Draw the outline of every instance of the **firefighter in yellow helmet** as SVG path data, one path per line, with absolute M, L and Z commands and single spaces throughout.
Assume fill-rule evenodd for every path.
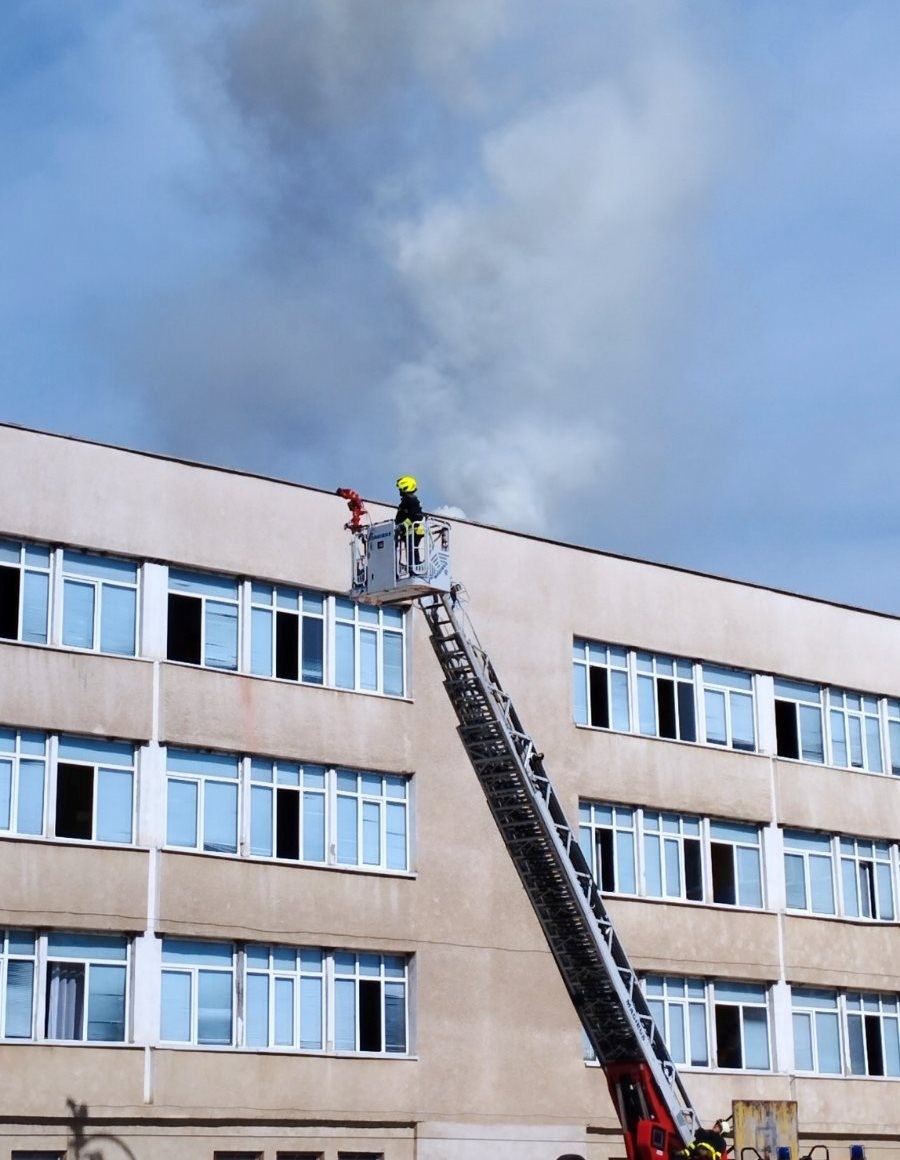
M 711 1129 L 697 1129 L 694 1140 L 688 1147 L 675 1154 L 681 1160 L 723 1160 L 727 1153 L 727 1141 L 724 1134 L 722 1121 L 718 1120 Z
M 399 548 L 403 542 L 407 545 L 406 559 L 408 567 L 414 561 L 420 564 L 420 539 L 424 534 L 424 527 L 422 523 L 424 516 L 423 510 L 417 494 L 417 480 L 409 475 L 401 475 L 396 482 L 400 497 L 395 519 L 395 536 L 398 547 L 398 566 L 400 562 Z M 414 547 L 414 551 L 410 552 L 410 547 Z

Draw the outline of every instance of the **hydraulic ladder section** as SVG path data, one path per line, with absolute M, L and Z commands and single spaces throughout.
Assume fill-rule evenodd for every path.
M 605 1072 L 623 1129 L 630 1160 L 666 1156 L 690 1142 L 699 1123 L 601 898 L 591 872 L 543 766 L 543 758 L 524 729 L 457 597 L 455 585 L 450 592 L 433 593 L 418 599 L 430 627 L 431 641 L 444 675 L 445 686 L 458 718 L 461 739 L 481 784 L 490 809 L 536 913 L 588 1037 Z

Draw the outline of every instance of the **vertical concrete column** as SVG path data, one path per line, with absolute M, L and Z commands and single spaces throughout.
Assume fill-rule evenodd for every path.
M 140 652 L 143 657 L 155 659 L 165 659 L 167 648 L 167 616 L 168 570 L 165 565 L 153 563 L 145 563 L 142 569 Z
M 774 699 L 774 680 L 771 675 L 759 674 L 756 679 L 757 718 L 759 735 L 758 740 L 758 748 L 760 752 L 772 755 L 777 753 Z

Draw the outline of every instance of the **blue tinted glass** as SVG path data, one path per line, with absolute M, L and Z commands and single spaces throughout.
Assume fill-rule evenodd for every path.
M 708 1040 L 706 1026 L 706 1014 L 705 1007 L 699 1003 L 690 1003 L 689 1008 L 691 1063 L 695 1066 L 708 1066 L 709 1061 L 707 1044 Z
M 300 786 L 300 768 L 298 764 L 285 762 L 279 762 L 277 766 L 277 782 L 282 785 L 296 786 Z
M 198 785 L 194 782 L 185 782 L 170 778 L 168 782 L 167 823 L 167 845 L 195 848 L 197 844 L 197 821 Z
M 879 722 L 877 718 L 868 717 L 865 722 L 866 734 L 866 753 L 867 757 L 866 768 L 875 772 L 883 772 L 883 766 Z
M 238 583 L 233 579 L 169 568 L 169 591 L 188 592 L 194 594 L 236 600 L 238 596 Z
M 0 751 L 5 752 L 15 752 L 16 746 L 16 731 L 8 728 L 0 728 Z
M 574 720 L 576 724 L 588 725 L 587 698 L 586 666 L 575 664 L 572 670 L 572 689 Z
M 198 978 L 198 1043 L 228 1045 L 232 1043 L 232 973 L 200 971 Z
M 743 906 L 762 907 L 762 887 L 760 857 L 757 850 L 741 847 L 737 851 L 738 879 L 738 903 Z
M 299 608 L 299 599 L 300 595 L 299 590 L 281 586 L 276 587 L 276 607 L 297 611 Z
M 638 694 L 639 730 L 643 735 L 656 735 L 656 715 L 654 693 L 654 678 L 642 676 L 638 678 Z
M 835 913 L 834 894 L 832 871 L 832 864 L 830 859 L 813 856 L 809 858 L 809 868 L 811 899 L 812 908 L 813 912 L 831 914 Z
M 353 980 L 341 979 L 336 979 L 334 984 L 335 1002 L 335 1048 L 339 1051 L 354 1051 L 356 1047 L 356 985 Z
M 405 870 L 407 866 L 406 845 L 406 810 L 405 806 L 390 801 L 386 807 L 386 863 L 389 869 Z
M 179 964 L 206 967 L 219 967 L 232 968 L 233 948 L 230 943 L 210 942 L 199 940 L 164 938 L 162 944 L 162 962 L 170 964 Z
M 356 793 L 358 789 L 358 774 L 354 772 L 346 770 L 337 770 L 337 790 Z
M 253 604 L 261 604 L 271 606 L 273 602 L 273 586 L 270 584 L 266 584 L 258 582 L 253 582 L 251 586 L 251 599 Z
M 63 643 L 68 646 L 90 649 L 94 643 L 94 600 L 95 590 L 93 585 L 69 580 L 65 580 L 64 587 Z
M 101 596 L 101 636 L 100 647 L 102 652 L 120 655 L 133 655 L 135 651 L 136 621 L 136 590 L 109 585 L 104 585 Z
M 204 824 L 203 849 L 210 851 L 233 853 L 237 851 L 237 785 L 206 780 L 204 791 Z
M 291 1046 L 294 1042 L 294 995 L 295 985 L 292 979 L 277 978 L 275 982 L 275 1045 L 280 1046 Z
M 405 1002 L 405 986 L 400 983 L 386 982 L 384 986 L 384 1047 L 387 1052 L 406 1052 Z
M 272 783 L 274 779 L 274 762 L 263 759 L 253 758 L 251 761 L 251 777 L 253 781 Z
M 377 690 L 377 650 L 378 638 L 377 633 L 370 630 L 360 630 L 360 688 L 366 690 Z
M 756 1002 L 764 1005 L 766 997 L 766 990 L 764 985 L 748 983 L 726 982 L 715 982 L 715 998 L 717 1002 L 722 1001 L 740 1003 Z
M 325 772 L 324 768 L 317 766 L 307 765 L 303 767 L 303 785 L 309 788 L 324 788 L 325 782 Z
M 362 823 L 363 827 L 363 847 L 362 862 L 367 865 L 378 865 L 381 860 L 381 836 L 380 807 L 378 803 L 366 801 L 363 805 Z
M 302 681 L 317 684 L 322 684 L 324 679 L 324 621 L 304 615 L 302 627 L 302 661 L 301 677 Z
M 337 800 L 337 862 L 356 865 L 358 860 L 357 849 L 358 804 L 355 798 L 340 796 Z
M 34 975 L 34 963 L 18 960 L 12 960 L 7 963 L 5 1035 L 10 1038 L 30 1038 L 32 1034 Z
M 801 704 L 799 708 L 801 737 L 801 754 L 803 759 L 809 761 L 822 762 L 824 758 L 821 711 L 817 708 Z
M 751 750 L 755 749 L 755 733 L 752 697 L 734 692 L 730 697 L 732 737 L 732 744 L 737 748 Z
M 94 579 L 107 580 L 135 584 L 137 579 L 137 565 L 131 562 L 69 550 L 65 550 L 63 570 L 65 575 L 70 576 L 74 575 L 88 577 Z
M 817 1012 L 815 1016 L 816 1036 L 818 1052 L 818 1071 L 827 1074 L 841 1074 L 841 1066 L 839 1026 L 837 1013 Z
M 10 829 L 11 817 L 12 764 L 10 760 L 0 760 L 0 829 L 6 830 Z
M 238 775 L 238 758 L 234 756 L 171 748 L 168 750 L 167 765 L 169 772 L 199 774 L 237 779 Z
M 259 966 L 268 969 L 270 961 L 270 949 L 268 945 L 255 944 L 251 944 L 246 947 L 245 951 L 247 958 L 248 964 L 252 966 Z
M 47 633 L 49 597 L 49 578 L 46 574 L 25 571 L 24 586 L 22 628 L 22 641 L 29 643 L 47 643 Z
M 662 897 L 662 875 L 660 839 L 654 835 L 645 835 L 644 846 L 646 889 L 649 897 Z
M 806 910 L 806 891 L 803 861 L 802 857 L 798 855 L 785 854 L 786 900 L 787 907 L 791 909 Z
M 302 595 L 302 603 L 303 611 L 321 615 L 324 613 L 324 598 L 322 594 L 308 591 L 304 591 Z
M 322 1046 L 322 981 L 317 978 L 302 978 L 300 983 L 301 999 L 301 1023 L 300 1032 L 301 1038 L 300 1047 L 304 1050 L 320 1050 Z
M 272 790 L 267 787 L 255 785 L 251 789 L 251 821 L 250 850 L 251 854 L 259 856 L 273 856 L 273 843 Z
M 28 754 L 38 756 L 42 756 L 46 753 L 47 735 L 41 732 L 26 730 L 22 730 L 19 734 L 20 751 L 24 754 Z
M 384 692 L 389 695 L 401 696 L 404 692 L 403 677 L 403 636 L 392 632 L 385 632 L 383 638 Z
M 269 978 L 265 975 L 247 973 L 246 1012 L 246 1042 L 248 1046 L 265 1047 L 269 1042 L 268 1016 L 269 1006 Z
M 767 1019 L 766 1011 L 759 1009 L 743 1009 L 743 1016 L 744 1042 L 745 1048 L 745 1066 L 749 1068 L 769 1069 L 769 1057 Z
M 16 542 L 0 540 L 0 563 L 5 564 L 9 564 L 18 566 L 21 562 L 21 544 Z
M 254 608 L 251 614 L 251 672 L 257 675 L 271 676 L 273 672 L 273 652 L 272 631 L 273 615 L 270 611 Z
M 335 684 L 341 688 L 353 688 L 355 684 L 355 631 L 352 625 L 338 623 L 335 627 L 335 645 L 336 649 L 335 666 Z
M 133 784 L 133 776 L 131 772 L 111 769 L 100 768 L 98 778 L 97 840 L 119 843 L 128 843 L 132 842 Z
M 124 937 L 116 936 L 69 933 L 55 933 L 48 935 L 48 952 L 54 955 L 71 958 L 114 960 L 123 961 L 127 956 L 127 941 Z
M 238 606 L 209 601 L 206 606 L 205 627 L 205 664 L 211 667 L 229 670 L 237 669 L 238 627 Z
M 19 775 L 17 819 L 16 828 L 19 833 L 39 835 L 43 832 L 44 787 L 45 765 L 43 761 L 21 759 L 19 767 Z
M 818 704 L 820 700 L 821 690 L 818 685 L 776 678 L 774 682 L 774 690 L 776 696 L 800 701 L 804 700 Z
M 92 965 L 89 971 L 88 988 L 88 1018 L 87 1039 L 91 1041 L 123 1042 L 125 1037 L 125 996 L 126 972 L 124 966 L 104 966 Z
M 132 744 L 124 742 L 106 742 L 86 737 L 62 736 L 59 742 L 59 756 L 61 760 L 70 760 L 128 767 L 132 767 L 134 763 L 134 748 Z
M 303 859 L 309 861 L 316 861 L 321 862 L 325 860 L 325 799 L 323 793 L 303 792 Z
M 794 1014 L 792 1018 L 794 1046 L 794 1065 L 797 1070 L 804 1071 L 814 1071 L 812 1034 L 812 1018 L 806 1014 Z
M 612 727 L 617 730 L 628 731 L 630 727 L 628 680 L 627 673 L 619 670 L 612 670 L 611 677 Z
M 27 566 L 31 566 L 48 569 L 50 564 L 50 548 L 39 545 L 25 544 L 25 562 Z
M 618 891 L 624 893 L 636 894 L 635 847 L 634 835 L 630 832 L 617 831 L 615 838 L 618 878 Z
M 162 975 L 160 1037 L 164 1042 L 189 1042 L 191 1038 L 191 976 L 187 973 L 168 971 L 163 970 Z
M 335 613 L 338 618 L 353 621 L 355 622 L 357 605 L 351 600 L 339 596 L 335 600 Z
M 704 700 L 706 719 L 706 739 L 708 743 L 726 745 L 727 739 L 725 701 L 725 693 L 707 689 L 704 694 Z

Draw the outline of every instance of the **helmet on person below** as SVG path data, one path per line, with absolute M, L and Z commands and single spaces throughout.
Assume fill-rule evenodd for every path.
M 396 485 L 400 492 L 406 494 L 415 492 L 417 489 L 417 482 L 415 478 L 408 475 L 397 478 Z

